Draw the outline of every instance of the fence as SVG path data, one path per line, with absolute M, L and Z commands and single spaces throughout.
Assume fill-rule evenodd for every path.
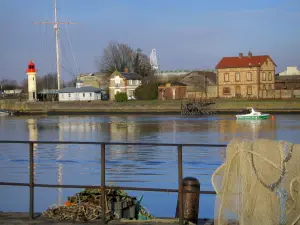
M 29 187 L 30 190 L 29 195 L 29 218 L 34 219 L 34 187 L 57 188 L 94 188 L 98 186 L 82 185 L 69 185 L 47 184 L 36 184 L 34 181 L 34 152 L 33 148 L 34 144 L 67 144 L 90 145 L 97 145 L 101 146 L 101 192 L 105 194 L 105 189 L 112 188 L 122 190 L 127 190 L 144 191 L 176 193 L 177 191 L 179 194 L 179 224 L 183 225 L 184 218 L 183 213 L 183 189 L 182 184 L 183 176 L 182 155 L 182 151 L 183 147 L 227 147 L 223 144 L 176 144 L 160 143 L 162 144 L 154 143 L 122 143 L 114 142 L 116 143 L 106 142 L 84 142 L 62 141 L 13 141 L 1 140 L 0 144 L 8 143 L 11 144 L 29 144 L 29 183 L 4 182 L 0 182 L 0 186 L 20 186 Z M 178 162 L 177 166 L 178 172 L 178 189 L 149 188 L 132 187 L 110 186 L 105 186 L 105 159 L 106 145 L 117 145 L 126 146 L 130 145 L 141 146 L 162 146 L 177 147 Z M 101 198 L 102 216 L 102 222 L 105 222 L 105 198 Z M 215 191 L 200 191 L 200 194 L 215 194 Z

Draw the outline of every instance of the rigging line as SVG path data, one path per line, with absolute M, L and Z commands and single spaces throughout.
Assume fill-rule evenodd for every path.
M 76 62 L 75 56 L 73 50 L 72 44 L 70 40 L 68 29 L 67 25 L 65 23 L 65 27 L 67 32 L 67 36 L 69 43 L 72 55 L 76 70 L 76 71 L 79 76 L 79 71 L 78 66 Z
M 65 67 L 63 66 L 65 65 L 61 65 L 62 69 L 63 69 L 68 73 L 75 77 L 76 77 L 75 73 L 74 73 L 70 70 Z
M 67 37 L 69 44 L 72 56 L 75 66 L 76 71 L 79 76 L 79 71 L 77 63 L 76 64 L 75 53 L 74 55 L 72 44 L 69 36 L 69 32 L 68 29 L 67 24 L 64 24 L 65 26 Z M 60 9 L 62 17 L 63 18 L 65 18 L 64 15 L 63 11 L 61 10 Z
M 49 51 L 48 38 L 48 29 L 49 29 L 47 25 L 44 25 L 45 29 L 45 52 L 48 57 L 46 59 L 48 62 L 47 69 L 49 74 L 51 72 L 53 67 L 52 64 L 51 55 Z
M 67 64 L 69 67 L 70 63 L 67 56 L 66 50 L 62 42 L 59 43 L 61 43 L 60 47 L 61 45 L 61 52 L 63 56 L 65 59 L 66 63 L 64 64 Z M 71 71 L 73 70 L 71 69 L 70 69 Z
M 62 41 L 63 37 L 62 39 L 63 32 L 61 32 L 61 37 L 60 46 L 62 55 L 65 60 L 65 64 L 66 65 L 70 66 L 71 64 L 68 59 L 70 58 L 68 57 L 67 56 L 67 52 L 65 47 Z M 61 68 L 69 74 L 72 74 L 70 75 L 74 76 L 74 73 L 72 67 L 71 65 L 71 69 L 67 69 L 67 68 L 68 67 L 64 66 L 63 68 L 62 63 L 61 61 Z

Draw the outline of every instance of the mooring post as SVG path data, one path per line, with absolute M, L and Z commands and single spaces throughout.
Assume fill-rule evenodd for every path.
M 184 206 L 183 211 L 184 219 L 196 224 L 198 223 L 199 208 L 200 192 L 200 183 L 196 178 L 192 177 L 187 177 L 183 179 L 183 204 Z M 176 213 L 176 219 L 178 216 L 179 208 L 177 204 Z M 178 200 L 177 203 L 178 205 Z
M 179 225 L 183 225 L 184 221 L 183 206 L 183 185 L 182 187 L 183 181 L 182 183 L 183 176 L 182 159 L 182 147 L 180 144 L 178 147 L 178 185 L 179 203 Z
M 105 144 L 101 144 L 101 199 L 102 217 L 102 222 L 105 223 L 106 208 L 105 199 L 106 201 L 105 190 Z
M 30 142 L 29 145 L 29 182 L 30 194 L 30 198 L 29 205 L 30 203 L 29 210 L 29 217 L 30 219 L 34 219 L 34 156 L 33 152 L 34 148 L 33 147 L 34 143 L 32 142 Z

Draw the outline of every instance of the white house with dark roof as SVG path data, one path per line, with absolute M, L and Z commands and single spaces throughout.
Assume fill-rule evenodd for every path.
M 96 88 L 90 86 L 86 86 L 82 87 L 78 86 L 76 87 L 67 87 L 60 90 L 59 91 L 59 100 L 60 102 L 67 101 L 86 101 L 101 100 L 102 93 L 102 89 Z
M 125 69 L 125 72 L 121 72 L 115 71 L 109 78 L 109 97 L 110 101 L 115 99 L 114 97 L 118 92 L 122 92 L 127 93 L 127 95 L 129 99 L 135 96 L 135 89 L 142 84 L 142 77 L 137 74 L 132 72 L 128 72 L 128 69 Z

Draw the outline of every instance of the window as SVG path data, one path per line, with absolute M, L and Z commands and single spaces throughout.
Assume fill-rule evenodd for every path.
M 252 95 L 252 86 L 248 86 L 247 89 L 247 93 L 248 95 Z
M 135 84 L 136 82 L 136 85 L 139 85 L 139 80 L 136 80 Z
M 71 96 L 70 92 L 68 95 L 69 99 Z
M 92 97 L 92 93 L 90 93 L 90 97 Z
M 83 93 L 83 97 L 85 97 L 85 93 Z
M 252 81 L 252 73 L 251 72 L 247 72 L 247 81 Z
M 226 73 L 224 75 L 224 81 L 227 82 L 229 81 L 229 75 L 230 74 Z
M 128 94 L 129 97 L 134 96 L 134 90 L 130 90 L 129 89 Z
M 132 80 L 129 80 L 128 84 L 129 82 L 129 85 L 132 85 L 133 81 L 132 83 Z
M 266 73 L 264 71 L 262 75 L 262 80 L 265 81 L 266 79 Z
M 236 73 L 235 75 L 235 79 L 238 83 L 240 80 L 240 73 Z
M 115 84 L 120 84 L 120 78 L 121 77 L 117 76 L 115 78 Z
M 223 90 L 223 95 L 230 95 L 231 93 L 231 91 L 229 87 L 224 87 Z
M 274 80 L 272 79 L 273 75 L 272 77 L 272 72 L 269 72 L 268 76 L 268 80 L 270 81 Z
M 34 81 L 34 76 L 33 79 Z
M 270 83 L 268 86 L 269 91 L 270 90 L 272 90 L 272 85 Z

